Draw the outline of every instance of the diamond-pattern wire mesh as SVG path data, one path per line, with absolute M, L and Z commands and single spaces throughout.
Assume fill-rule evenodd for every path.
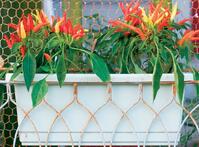
M 131 0 L 129 0 L 74 0 L 54 0 L 54 4 L 51 0 L 42 1 L 50 4 L 50 2 L 53 9 L 54 14 L 48 10 L 46 11 L 48 15 L 62 15 L 55 10 L 65 9 L 71 18 L 78 18 L 72 21 L 77 22 L 81 22 L 85 28 L 90 30 L 91 37 L 96 33 L 100 33 L 107 24 L 108 20 L 119 17 L 121 16 L 121 12 L 117 4 L 120 1 L 126 2 Z M 42 8 L 42 2 L 39 0 L 12 0 L 10 1 L 6 0 L 2 0 L 0 3 L 0 29 L 1 27 L 0 36 L 0 56 L 1 54 L 0 63 L 0 67 L 6 67 L 9 62 L 14 62 L 14 58 L 6 59 L 10 51 L 7 47 L 5 42 L 3 39 L 3 34 L 7 34 L 13 30 L 8 28 L 7 24 L 11 22 L 16 24 L 24 12 L 26 14 L 35 10 Z M 5 92 L 0 98 L 1 103 L 0 108 L 0 146 L 12 146 L 15 136 L 17 125 L 16 108 L 15 103 L 11 102 L 8 98 L 6 92 L 6 87 L 1 84 L 0 89 Z M 181 142 L 181 146 L 192 146 L 189 144 L 193 140 L 197 142 L 198 138 L 197 125 L 199 121 L 198 118 L 198 108 L 197 110 L 198 98 L 194 97 L 193 91 L 186 93 L 187 97 L 184 108 L 186 108 L 184 119 L 189 114 L 188 118 L 184 124 L 182 129 Z M 194 16 L 193 23 L 193 29 L 198 29 L 198 20 L 199 7 L 198 0 L 184 0 L 180 1 L 183 8 L 184 8 Z M 143 0 L 143 5 L 150 1 Z M 21 144 L 17 141 L 16 146 Z M 189 2 L 191 7 L 187 6 Z M 180 16 L 184 16 L 183 12 Z M 189 92 L 193 87 L 189 88 Z M 194 113 L 187 113 L 192 111 Z M 14 95 L 14 93 L 11 94 Z

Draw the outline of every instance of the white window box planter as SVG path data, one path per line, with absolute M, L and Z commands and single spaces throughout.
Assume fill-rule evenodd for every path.
M 173 74 L 164 74 L 161 80 L 162 84 L 155 101 L 153 103 L 152 94 L 152 88 L 151 84 L 152 78 L 152 74 L 117 74 L 111 75 L 112 83 L 102 83 L 95 74 L 67 74 L 65 84 L 61 89 L 58 85 L 56 75 L 52 75 L 48 76 L 47 80 L 49 84 L 49 89 L 45 99 L 41 104 L 34 109 L 32 109 L 31 92 L 27 92 L 22 75 L 19 76 L 15 81 L 15 94 L 17 106 L 17 113 L 19 128 L 19 137 L 23 145 L 94 145 L 151 145 L 173 145 L 174 143 L 179 141 L 179 137 L 177 137 L 182 119 L 182 108 L 175 94 L 175 87 L 173 86 L 174 78 Z M 42 74 L 37 74 L 34 80 L 36 81 L 46 76 Z M 185 74 L 185 80 L 193 80 L 192 74 Z M 10 80 L 11 74 L 7 74 L 6 79 L 8 81 Z

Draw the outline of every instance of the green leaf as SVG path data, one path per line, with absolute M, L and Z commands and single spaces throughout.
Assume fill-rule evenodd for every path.
M 42 72 L 49 73 L 51 69 L 50 69 L 49 65 L 45 64 L 47 65 L 41 66 L 40 65 L 39 71 Z
M 110 74 L 107 66 L 103 59 L 102 59 L 95 54 L 90 54 L 91 63 L 93 71 L 103 82 L 107 82 L 110 81 L 111 77 L 110 79 Z
M 59 83 L 60 88 L 63 84 L 66 76 L 66 64 L 64 59 L 64 55 L 61 55 L 59 58 L 56 69 L 57 77 L 57 78 L 59 82 Z
M 32 101 L 33 107 L 35 107 L 39 104 L 40 104 L 42 100 L 43 100 L 45 96 L 48 91 L 48 85 L 46 81 L 46 78 L 43 79 L 34 84 L 32 92 Z
M 4 97 L 6 92 L 6 88 L 5 85 L 0 85 L 0 103 L 3 102 Z
M 36 55 L 37 67 L 38 67 L 42 66 L 45 62 L 47 60 L 44 60 L 44 54 L 45 50 L 41 49 L 43 50 L 39 50 L 41 51 Z
M 41 47 L 41 45 L 43 41 L 41 39 L 37 38 L 31 38 L 32 46 L 33 48 L 37 48 Z
M 179 99 L 180 103 L 184 102 L 183 101 L 184 91 L 184 76 L 181 70 L 179 65 L 176 60 L 174 55 L 170 50 L 171 57 L 172 55 L 174 70 L 175 82 L 176 86 Z
M 21 43 L 15 43 L 12 47 L 11 51 L 12 53 L 13 54 L 17 52 L 21 46 Z
M 25 83 L 28 90 L 29 90 L 35 75 L 36 71 L 36 62 L 35 57 L 29 52 L 31 51 L 28 51 L 25 56 L 23 62 L 23 70 Z
M 178 94 L 178 96 L 181 104 L 183 102 L 184 90 L 184 76 L 179 66 L 176 62 L 175 60 L 174 65 L 174 67 L 175 81 Z
M 188 65 L 189 59 L 189 47 L 186 46 L 185 51 L 185 56 L 186 62 Z
M 176 86 L 179 100 L 182 105 L 184 94 L 184 76 L 178 63 L 177 62 L 173 52 L 168 48 L 166 47 L 169 52 L 170 52 L 173 62 L 174 71 L 175 81 Z
M 154 70 L 153 73 L 153 83 L 152 81 L 153 89 L 153 100 L 155 100 L 157 93 L 160 87 L 160 82 L 163 71 L 161 65 L 159 58 L 158 56 L 156 59 Z
M 169 63 L 169 56 L 170 58 L 168 51 L 166 49 L 162 48 L 160 51 L 160 55 L 164 61 L 165 63 Z
M 146 73 L 135 63 L 134 62 L 135 73 L 139 73 L 137 74 L 142 73 Z
M 193 76 L 194 80 L 198 81 L 199 79 L 199 74 L 194 68 L 193 71 Z M 197 97 L 199 97 L 199 84 L 195 84 L 196 91 L 197 93 Z
M 180 50 L 180 54 L 182 58 L 185 58 L 187 64 L 189 61 L 189 47 L 185 46 L 186 47 L 181 47 Z
M 47 43 L 46 48 L 51 49 L 58 47 L 60 44 L 60 42 L 57 36 L 54 36 L 54 37 L 50 39 Z
M 113 56 L 116 54 L 121 45 L 121 42 L 117 42 L 112 45 L 112 50 L 111 51 Z
M 131 61 L 134 67 L 135 73 L 145 73 L 135 62 L 132 56 L 131 57 Z
M 196 59 L 199 60 L 199 54 L 195 54 Z
M 12 81 L 21 73 L 22 73 L 22 67 L 19 67 L 19 68 L 15 70 L 11 78 L 11 82 Z

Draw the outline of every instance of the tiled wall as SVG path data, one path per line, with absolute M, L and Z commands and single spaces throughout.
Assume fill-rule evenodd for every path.
M 199 21 L 198 17 L 199 13 L 199 0 L 192 0 L 192 15 L 194 16 L 195 14 L 195 17 L 193 19 L 193 29 L 199 29 Z
M 192 16 L 195 16 L 193 17 L 192 26 L 194 30 L 199 29 L 199 0 L 192 0 Z M 199 53 L 199 48 L 196 48 L 196 53 Z M 196 41 L 195 44 L 199 44 L 199 41 Z

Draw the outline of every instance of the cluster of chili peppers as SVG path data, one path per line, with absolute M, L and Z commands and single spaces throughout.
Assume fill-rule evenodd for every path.
M 171 24 L 174 20 L 174 19 L 179 13 L 177 7 L 177 3 L 173 5 L 172 9 L 171 10 L 170 6 L 164 7 L 163 4 L 164 0 L 161 0 L 157 5 L 152 3 L 151 4 L 150 3 L 147 11 L 147 13 L 145 8 L 141 7 L 141 5 L 139 1 L 135 2 L 135 0 L 133 0 L 129 3 L 126 3 L 120 2 L 119 5 L 122 11 L 124 16 L 124 20 L 111 20 L 109 23 L 114 27 L 118 29 L 115 31 L 122 31 L 129 34 L 129 30 L 130 31 L 137 33 L 138 35 L 143 41 L 147 39 L 153 32 L 155 30 L 158 32 L 162 31 L 165 27 L 170 30 L 174 29 Z M 199 38 L 195 37 L 199 32 L 199 31 L 186 31 L 184 35 L 180 41 L 179 39 L 178 45 L 183 45 L 185 41 L 189 40 L 192 41 L 199 40 Z M 184 25 L 187 21 L 191 21 L 193 19 L 191 18 L 186 18 L 176 23 L 179 25 Z
M 78 24 L 74 26 L 73 25 L 70 19 L 67 19 L 66 11 L 65 13 L 64 11 L 63 17 L 60 19 L 59 17 L 56 24 L 55 22 L 55 25 L 53 27 L 53 31 L 56 33 L 61 33 L 59 32 L 66 34 L 70 36 L 74 39 L 78 39 L 82 38 L 85 34 L 84 35 L 84 30 L 82 26 L 79 24 Z
M 67 19 L 66 13 L 63 14 L 65 15 L 61 18 L 58 17 L 56 20 L 53 16 L 52 18 L 52 22 L 51 24 L 48 18 L 42 10 L 40 11 L 36 10 L 36 13 L 34 14 L 28 14 L 28 16 L 22 16 L 22 17 L 18 24 L 15 24 L 11 23 L 7 26 L 15 30 L 16 33 L 11 33 L 10 37 L 9 37 L 6 35 L 3 36 L 9 48 L 11 49 L 15 43 L 17 43 L 22 42 L 23 46 L 22 44 L 20 48 L 20 53 L 23 58 L 24 58 L 27 49 L 25 43 L 23 43 L 26 38 L 31 36 L 31 33 L 37 33 L 43 30 L 45 36 L 48 37 L 48 34 L 52 33 L 63 34 L 75 40 L 82 38 L 84 35 L 84 31 L 83 27 L 79 24 L 78 24 L 74 26 L 73 25 L 70 19 Z M 44 55 L 44 56 L 48 62 L 49 61 L 51 60 L 50 54 L 49 56 L 46 52 Z M 46 28 L 49 27 L 50 29 Z

